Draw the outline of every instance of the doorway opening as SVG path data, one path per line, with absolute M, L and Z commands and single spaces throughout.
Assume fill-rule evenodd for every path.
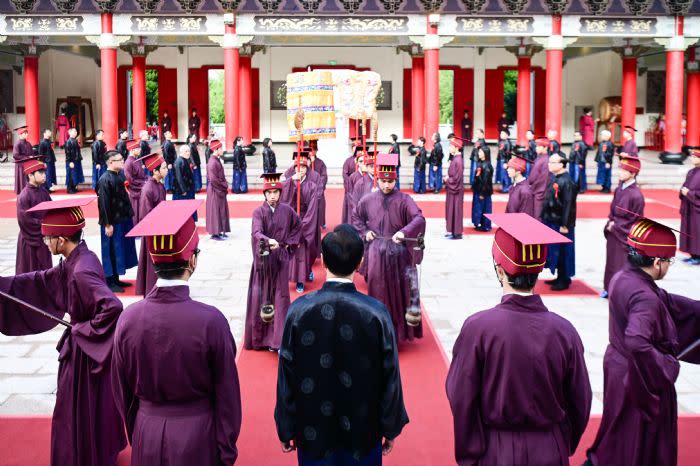
M 450 69 L 439 70 L 439 87 L 440 109 L 439 131 L 442 138 L 446 139 L 448 134 L 453 132 L 455 115 L 454 114 L 454 70 Z M 426 135 L 427 139 L 433 135 Z
M 208 69 L 209 123 L 209 138 L 222 138 L 225 133 L 224 91 L 224 69 Z
M 147 128 L 152 139 L 159 138 L 159 81 L 158 83 L 159 75 L 158 69 L 146 69 L 145 73 L 146 89 L 146 122 Z M 127 102 L 127 110 L 126 114 L 127 118 L 127 125 L 129 132 L 131 138 L 137 138 L 138 134 L 134 134 L 133 125 L 133 116 L 132 112 L 133 106 L 133 75 L 131 70 L 127 70 L 126 90 Z
M 504 73 L 503 89 L 504 101 L 504 105 L 503 112 L 505 113 L 508 120 L 513 123 L 517 121 L 517 89 L 518 71 L 514 70 L 506 70 Z

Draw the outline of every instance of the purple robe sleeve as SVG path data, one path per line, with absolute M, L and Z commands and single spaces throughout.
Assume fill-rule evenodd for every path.
M 611 208 L 611 216 L 614 221 L 613 230 L 617 238 L 624 242 L 633 224 L 637 221 L 638 217 L 617 209 L 619 212 L 612 212 Z M 625 202 L 621 202 L 620 208 L 621 207 L 636 214 L 640 217 L 644 214 L 645 201 L 643 196 L 631 193 L 623 198 Z
M 327 185 L 328 180 L 327 167 L 326 165 L 322 160 L 319 168 L 318 172 L 320 176 L 322 184 L 322 189 L 325 190 Z M 319 161 L 317 158 L 317 162 Z
M 20 229 L 24 235 L 25 242 L 33 247 L 38 248 L 46 247 L 43 242 L 43 236 L 41 233 L 41 221 L 44 215 L 44 212 L 27 212 L 27 210 L 44 201 L 51 201 L 50 195 L 37 189 L 31 192 L 27 191 L 23 192 L 17 199 L 17 218 Z
M 682 353 L 687 348 L 700 339 L 700 301 L 691 299 L 686 297 L 670 293 L 660 289 L 666 305 L 675 324 L 678 335 L 678 354 Z M 700 364 L 700 346 L 696 348 L 680 359 L 686 362 Z
M 63 266 L 59 265 L 47 270 L 23 274 L 12 277 L 0 277 L 0 291 L 9 294 L 50 313 L 52 315 L 59 318 L 63 318 L 66 312 L 64 300 Z M 0 333 L 10 336 L 37 334 L 53 329 L 58 323 L 4 298 L 0 298 Z
M 306 212 L 301 219 L 301 230 L 304 238 L 314 238 L 315 232 L 317 227 L 318 219 L 317 221 L 318 209 L 319 193 L 315 185 L 312 185 L 311 189 L 309 189 L 309 195 L 308 204 Z M 304 191 L 303 186 L 302 185 L 301 193 L 303 197 Z
M 570 440 L 569 451 L 572 455 L 576 450 L 587 425 L 589 418 L 592 399 L 592 393 L 589 379 L 584 357 L 584 349 L 579 335 L 574 331 L 571 336 L 573 346 L 570 351 L 569 366 L 564 383 L 564 394 L 566 406 L 567 420 L 570 432 Z
M 682 202 L 687 202 L 691 205 L 696 209 L 700 209 L 700 176 L 693 176 L 695 169 L 691 169 L 687 176 L 683 186 L 689 189 L 688 193 L 684 196 L 681 194 L 678 195 Z
M 112 390 L 114 396 L 115 404 L 125 424 L 130 445 L 132 443 L 133 433 L 137 415 L 139 408 L 139 399 L 135 395 L 133 388 L 128 382 L 130 378 L 131 369 L 128 365 L 128 361 L 123 357 L 120 342 L 122 342 L 121 332 L 123 331 L 122 320 L 119 320 L 116 327 L 114 339 L 115 343 L 113 351 L 111 372 Z
M 422 211 L 414 200 L 409 196 L 405 196 L 403 206 L 406 216 L 411 219 L 407 225 L 403 227 L 400 231 L 404 233 L 405 237 L 416 237 L 420 234 L 424 234 L 426 226 L 426 221 L 422 213 Z
M 363 239 L 364 239 L 366 235 L 369 230 L 367 222 L 368 221 L 367 208 L 366 209 L 367 203 L 363 202 L 356 205 L 351 214 L 351 223 L 358 232 Z
M 464 179 L 463 171 L 464 167 L 462 157 L 455 157 L 450 164 L 448 170 L 448 174 L 446 182 L 446 186 L 449 191 L 453 193 L 456 193 L 463 189 Z
M 207 173 L 209 177 L 209 182 L 212 183 L 215 190 L 225 194 L 228 192 L 228 184 L 225 178 L 224 170 L 222 165 L 217 158 L 211 157 L 209 161 L 207 169 Z

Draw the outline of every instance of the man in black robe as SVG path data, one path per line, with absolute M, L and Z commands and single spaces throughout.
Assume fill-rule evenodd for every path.
M 199 141 L 201 122 L 201 120 L 197 113 L 197 108 L 192 108 L 191 112 L 191 116 L 188 121 L 188 134 L 193 134 L 197 136 L 197 142 Z
M 176 160 L 174 165 L 173 192 L 173 200 L 190 199 L 195 199 L 195 190 L 193 170 L 193 164 L 191 160 L 191 154 L 189 145 L 184 145 L 179 148 L 179 156 Z M 194 212 L 193 217 L 196 223 L 197 219 L 197 212 Z
M 125 286 L 132 286 L 130 284 L 119 280 L 119 276 L 125 274 L 127 269 L 137 266 L 138 264 L 134 238 L 127 238 L 126 234 L 133 228 L 133 218 L 134 214 L 125 184 L 126 180 L 123 169 L 124 161 L 120 153 L 116 151 L 110 151 L 106 153 L 107 170 L 98 181 L 97 187 L 99 214 L 99 222 L 101 229 L 101 242 L 102 262 L 107 284 L 113 292 L 123 292 Z
M 96 188 L 97 182 L 101 176 L 106 170 L 106 164 L 105 155 L 107 151 L 107 146 L 103 140 L 104 136 L 104 132 L 101 128 L 96 131 L 95 139 L 91 145 L 92 165 L 92 186 L 93 190 Z
M 163 157 L 167 165 L 168 173 L 164 180 L 164 186 L 167 192 L 171 192 L 173 188 L 173 180 L 174 176 L 172 172 L 173 171 L 173 167 L 177 158 L 177 151 L 173 142 L 172 141 L 172 133 L 169 131 L 164 133 L 165 141 L 162 146 Z
M 505 130 L 509 132 L 509 129 L 511 125 L 512 124 L 510 120 L 507 116 L 506 112 L 503 112 L 500 117 L 498 121 L 497 128 L 497 133 L 500 134 L 500 132 Z
M 45 187 L 50 191 L 54 191 L 54 187 L 57 183 L 56 172 L 56 158 L 53 147 L 52 138 L 52 131 L 48 128 L 44 130 L 43 138 L 39 144 L 38 153 L 42 157 L 43 161 L 46 165 L 46 178 Z
M 77 133 L 77 128 L 70 128 L 68 132 L 69 137 L 64 146 L 66 165 L 66 175 L 67 193 L 69 194 L 78 193 L 77 185 L 84 182 L 84 177 L 81 162 L 82 164 L 82 158 L 80 144 L 76 139 Z
M 172 121 L 167 111 L 163 111 L 163 115 L 161 119 L 160 125 L 161 135 L 161 143 L 165 142 L 165 132 L 172 132 Z
M 556 130 L 550 130 L 546 133 L 549 140 L 548 151 L 549 155 L 557 154 L 561 151 L 561 146 L 557 139 L 558 134 Z
M 140 156 L 145 157 L 151 153 L 151 148 L 149 142 L 149 134 L 147 130 L 143 130 L 139 132 L 140 146 Z
M 472 140 L 472 121 L 470 117 L 469 112 L 465 109 L 461 123 L 461 131 L 462 139 L 469 142 Z
M 116 144 L 115 150 L 120 153 L 125 161 L 129 155 L 129 151 L 127 147 L 128 134 L 128 130 L 122 128 L 119 131 L 119 139 Z
M 283 451 L 288 452 L 298 449 L 299 465 L 316 464 L 322 459 L 329 464 L 381 465 L 381 456 L 390 453 L 394 442 L 408 421 L 402 394 L 396 339 L 388 311 L 382 303 L 357 291 L 351 279 L 362 261 L 364 245 L 356 230 L 349 225 L 342 224 L 322 240 L 322 253 L 328 277 L 321 291 L 298 298 L 289 309 L 280 349 L 275 420 Z

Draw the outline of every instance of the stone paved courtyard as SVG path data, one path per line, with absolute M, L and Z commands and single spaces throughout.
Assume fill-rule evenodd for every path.
M 491 256 L 492 235 L 465 235 L 463 241 L 451 241 L 444 238 L 444 220 L 431 218 L 428 222 L 425 259 L 421 271 L 423 303 L 438 336 L 440 344 L 448 357 L 465 318 L 477 311 L 491 307 L 500 300 L 501 290 L 493 272 Z M 58 363 L 55 346 L 63 329 L 58 328 L 44 334 L 21 337 L 0 336 L 0 415 L 47 415 L 52 413 Z M 250 219 L 232 219 L 232 233 L 228 241 L 216 242 L 203 235 L 200 242 L 201 253 L 198 268 L 191 283 L 192 297 L 219 307 L 228 318 L 236 341 L 241 343 L 251 261 L 250 240 Z M 592 409 L 593 414 L 602 412 L 603 371 L 602 362 L 607 342 L 607 301 L 594 296 L 577 296 L 564 295 L 543 297 L 548 306 L 571 321 L 579 331 L 585 347 L 587 364 L 595 397 Z M 605 245 L 602 234 L 604 219 L 584 219 L 577 223 L 577 277 L 598 290 L 602 285 L 605 251 Z M 679 408 L 680 413 L 700 413 L 700 366 L 683 364 L 677 384 Z M 687 265 L 678 260 L 662 284 L 669 291 L 700 299 L 700 288 L 695 283 L 699 269 Z M 14 271 L 18 227 L 15 219 L 0 219 L 0 276 L 12 275 Z M 92 251 L 99 251 L 99 237 L 95 219 L 89 219 L 85 237 Z M 260 193 L 228 198 L 235 201 L 260 201 Z M 418 196 L 423 200 L 441 202 L 442 196 Z M 127 305 L 140 298 L 123 296 L 122 301 Z M 126 278 L 135 278 L 136 269 L 131 269 Z M 678 226 L 678 220 L 670 220 L 669 225 Z M 675 212 L 669 207 L 669 217 L 675 217 Z M 542 278 L 549 279 L 549 272 L 544 272 Z M 582 196 L 581 203 L 590 200 Z

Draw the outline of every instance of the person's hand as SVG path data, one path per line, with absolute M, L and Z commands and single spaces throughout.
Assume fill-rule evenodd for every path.
M 607 169 L 611 168 L 611 164 L 610 163 L 606 163 L 605 165 L 606 169 Z
M 569 229 L 565 226 L 561 226 L 559 230 L 561 234 L 567 234 L 569 233 Z
M 438 168 L 437 165 L 433 167 L 433 171 L 436 172 Z
M 392 451 L 394 444 L 394 440 L 387 439 L 385 438 L 383 443 L 382 446 L 382 456 L 387 456 Z
M 274 250 L 279 248 L 279 244 L 277 240 L 273 239 L 271 239 L 267 241 L 271 250 Z
M 296 450 L 296 446 L 294 440 L 292 440 L 285 442 L 281 442 L 282 450 L 285 453 L 289 453 L 295 450 Z
M 484 200 L 486 198 L 483 196 L 479 196 L 480 201 L 481 200 Z
M 105 235 L 108 237 L 112 237 L 113 235 L 113 225 L 105 225 Z
M 619 156 L 620 155 L 622 157 L 628 157 L 628 153 L 624 152 L 620 152 Z
M 171 170 L 172 168 L 172 164 L 168 164 L 168 169 Z
M 606 225 L 606 230 L 608 231 L 612 231 L 614 225 L 614 221 L 609 221 L 607 227 Z
M 70 161 L 69 166 L 71 169 L 75 167 L 74 163 L 72 161 L 71 163 Z
M 370 242 L 374 240 L 376 237 L 376 236 L 373 231 L 368 231 L 366 234 L 366 238 L 365 236 L 366 241 Z
M 393 235 L 392 240 L 394 243 L 399 244 L 404 240 L 405 236 L 403 232 L 399 231 Z
M 584 168 L 584 165 L 583 164 L 579 164 L 580 169 L 581 168 Z
M 96 169 L 99 170 L 100 170 L 101 166 L 100 164 L 96 164 Z
M 689 189 L 686 187 L 682 187 L 680 191 L 683 196 L 687 196 L 689 192 Z

